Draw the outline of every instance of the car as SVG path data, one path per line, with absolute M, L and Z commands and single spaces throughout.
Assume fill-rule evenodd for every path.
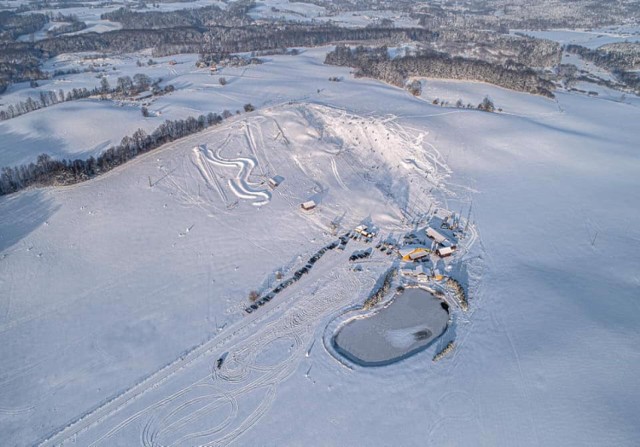
M 249 307 L 252 308 L 253 310 L 257 310 L 259 306 L 255 304 L 253 304 Z
M 245 312 L 250 313 L 254 312 L 253 311 L 253 309 L 249 307 L 247 308 L 245 308 Z

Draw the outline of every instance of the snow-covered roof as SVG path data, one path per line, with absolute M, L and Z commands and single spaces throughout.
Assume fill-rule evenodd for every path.
M 315 201 L 311 200 L 309 201 L 307 201 L 301 204 L 302 207 L 306 209 L 314 208 L 316 205 Z
M 453 215 L 453 214 L 454 213 L 449 210 L 443 208 L 439 208 L 435 210 L 434 216 L 435 216 L 445 220 Z
M 447 238 L 436 230 L 430 227 L 426 229 L 426 232 L 427 236 L 435 240 L 436 242 L 441 243 L 447 241 Z
M 454 250 L 450 247 L 442 247 L 437 249 L 437 253 L 442 256 L 444 256 L 452 254 Z

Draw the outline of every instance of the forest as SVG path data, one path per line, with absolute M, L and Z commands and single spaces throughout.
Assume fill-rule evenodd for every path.
M 610 70 L 635 70 L 640 69 L 640 43 L 620 42 L 602 46 L 595 49 L 590 49 L 586 47 L 578 45 L 567 45 L 564 50 L 570 53 L 579 55 L 584 59 L 592 62 L 598 66 Z
M 410 77 L 425 77 L 487 82 L 501 87 L 550 97 L 554 96 L 552 92 L 555 88 L 553 83 L 540 77 L 535 71 L 525 66 L 514 63 L 504 65 L 478 60 L 459 57 L 450 57 L 449 55 L 428 50 L 412 55 L 402 57 L 390 58 L 386 47 L 367 48 L 362 46 L 352 49 L 347 45 L 339 44 L 333 52 L 328 53 L 325 63 L 332 65 L 345 66 L 356 68 L 356 76 L 370 77 L 384 81 L 397 86 L 404 87 Z

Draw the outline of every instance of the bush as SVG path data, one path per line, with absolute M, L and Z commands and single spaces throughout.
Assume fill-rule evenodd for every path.
M 493 102 L 486 96 L 483 100 L 478 106 L 478 109 L 489 112 L 493 112 L 495 111 L 495 107 Z
M 420 96 L 422 92 L 422 85 L 420 81 L 416 80 L 413 81 L 407 85 L 407 89 L 412 95 L 416 96 Z
M 244 111 L 247 112 L 251 112 L 255 110 L 255 108 L 252 104 L 248 103 L 244 105 Z

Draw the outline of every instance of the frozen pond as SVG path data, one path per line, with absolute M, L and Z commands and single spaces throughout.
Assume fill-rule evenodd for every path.
M 390 304 L 369 316 L 353 318 L 340 328 L 333 339 L 333 345 L 338 352 L 353 362 L 363 366 L 379 366 L 392 363 L 406 358 L 427 347 L 445 331 L 450 317 L 445 304 L 427 291 L 419 288 L 407 288 L 396 296 Z

